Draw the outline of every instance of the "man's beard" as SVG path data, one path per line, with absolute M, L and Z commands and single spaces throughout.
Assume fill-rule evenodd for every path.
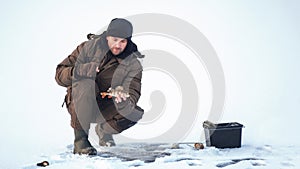
M 111 50 L 111 51 L 114 55 L 118 55 L 122 53 L 124 51 L 120 48 L 116 48 L 114 46 Z

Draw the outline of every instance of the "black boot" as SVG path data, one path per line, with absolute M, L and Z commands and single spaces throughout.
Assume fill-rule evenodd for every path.
M 96 134 L 98 135 L 99 139 L 99 145 L 102 146 L 107 147 L 111 147 L 116 145 L 112 136 L 112 134 L 110 134 L 104 133 L 101 127 L 101 124 L 97 124 L 95 128 Z
M 88 132 L 87 132 L 83 130 L 74 130 L 75 137 L 74 144 L 74 148 L 73 153 L 76 154 L 80 154 L 95 155 L 97 154 L 97 150 L 91 145 L 88 139 Z

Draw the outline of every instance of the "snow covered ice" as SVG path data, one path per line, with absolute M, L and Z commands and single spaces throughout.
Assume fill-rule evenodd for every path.
M 190 145 L 180 145 L 180 149 L 171 149 L 169 144 L 163 144 L 159 145 L 155 144 L 122 144 L 112 148 L 101 148 L 97 147 L 98 155 L 91 157 L 84 155 L 76 155 L 72 154 L 72 145 L 70 145 L 55 154 L 40 156 L 40 161 L 47 160 L 51 164 L 46 168 L 57 169 L 65 168 L 80 169 L 86 168 L 91 169 L 125 169 L 129 168 L 140 169 L 162 169 L 171 168 L 192 169 L 196 168 L 217 169 L 223 168 L 228 169 L 285 169 L 296 168 L 300 166 L 300 148 L 296 146 L 279 146 L 263 145 L 261 146 L 245 145 L 240 148 L 223 149 L 219 149 L 212 147 L 206 147 L 202 150 L 196 150 Z M 148 152 L 149 156 L 155 152 L 158 154 L 164 151 L 165 155 L 156 158 L 154 162 L 146 162 L 141 159 L 126 159 L 126 155 L 131 150 L 135 151 L 135 153 Z M 23 169 L 34 169 L 39 168 L 34 164 L 29 164 L 21 167 Z M 109 151 L 119 154 L 118 157 L 106 155 L 104 154 Z M 151 146 L 156 148 L 151 149 Z M 123 154 L 125 158 L 122 157 Z

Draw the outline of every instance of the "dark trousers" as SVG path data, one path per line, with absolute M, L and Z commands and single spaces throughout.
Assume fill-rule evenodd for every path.
M 67 105 L 68 111 L 71 116 L 71 126 L 75 129 L 79 129 L 88 130 L 90 127 L 90 123 L 99 123 L 105 133 L 116 134 L 121 132 L 136 124 L 138 120 L 142 118 L 144 111 L 140 107 L 136 106 L 129 114 L 129 116 L 134 117 L 135 120 L 128 120 L 133 118 L 127 118 L 123 116 L 116 110 L 115 105 L 111 98 L 109 101 L 107 98 L 103 99 L 99 97 L 100 92 L 94 80 L 88 79 L 84 79 L 73 83 L 71 91 L 69 91 L 66 97 L 69 102 L 67 100 Z

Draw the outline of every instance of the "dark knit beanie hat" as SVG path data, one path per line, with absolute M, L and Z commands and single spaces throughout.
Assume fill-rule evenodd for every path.
M 108 26 L 107 31 L 107 36 L 110 36 L 122 38 L 128 38 L 130 39 L 132 35 L 133 29 L 132 25 L 128 20 L 120 18 L 116 18 L 112 20 Z

